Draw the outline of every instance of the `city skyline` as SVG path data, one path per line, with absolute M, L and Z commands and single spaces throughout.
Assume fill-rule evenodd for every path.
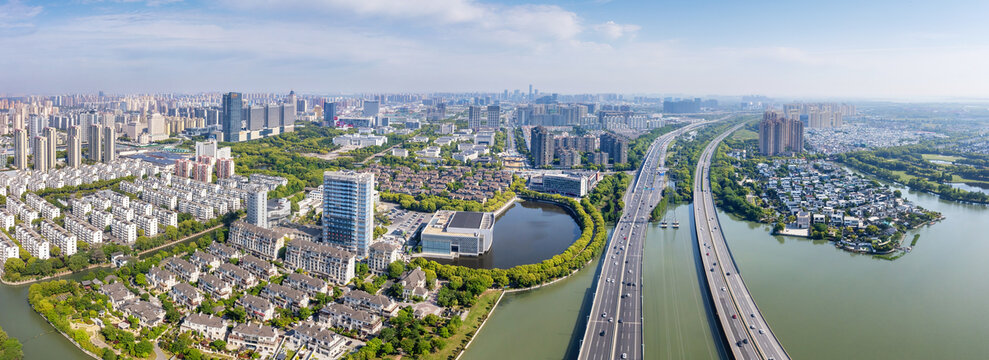
M 626 1 L 552 2 L 431 1 L 285 2 L 252 1 L 204 3 L 193 1 L 103 2 L 87 1 L 65 3 L 12 0 L 0 2 L 0 45 L 19 54 L 0 60 L 4 95 L 106 91 L 111 93 L 294 90 L 307 93 L 414 92 L 521 89 L 533 83 L 543 92 L 726 95 L 763 94 L 770 96 L 821 97 L 910 100 L 979 98 L 989 90 L 989 72 L 977 65 L 989 56 L 989 44 L 976 35 L 988 30 L 976 17 L 988 4 L 962 1 L 932 5 L 879 2 L 849 6 L 838 4 L 803 5 L 769 2 L 749 3 L 659 4 Z

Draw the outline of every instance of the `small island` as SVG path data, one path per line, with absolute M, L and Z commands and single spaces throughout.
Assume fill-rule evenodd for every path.
M 836 247 L 847 251 L 879 255 L 890 259 L 911 251 L 911 246 L 904 246 L 902 242 L 906 231 L 941 220 L 941 214 L 915 205 L 902 197 L 902 192 L 826 160 L 791 157 L 748 157 L 749 150 L 741 140 L 724 145 L 718 155 L 719 165 L 712 173 L 712 187 L 720 207 L 747 220 L 773 224 L 772 232 L 778 235 L 793 236 L 832 241 Z

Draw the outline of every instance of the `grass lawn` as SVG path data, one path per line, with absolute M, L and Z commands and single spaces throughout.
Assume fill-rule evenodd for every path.
M 908 174 L 904 171 L 891 171 L 899 178 L 901 182 L 905 183 L 912 179 L 916 177 L 917 176 L 910 175 Z
M 733 133 L 732 138 L 735 140 L 743 140 L 741 141 L 747 140 L 758 139 L 758 133 L 750 130 L 744 129 L 739 129 Z
M 922 154 L 922 158 L 925 160 L 937 160 L 949 162 L 953 162 L 958 160 L 962 158 L 957 156 L 952 156 L 933 154 Z
M 969 179 L 962 177 L 958 175 L 954 174 L 952 178 L 951 182 L 968 183 L 974 183 L 989 184 L 989 182 L 985 181 Z
M 426 359 L 443 360 L 455 358 L 458 352 L 462 349 L 462 345 L 469 341 L 468 334 L 474 335 L 481 323 L 486 317 L 503 291 L 504 290 L 488 290 L 481 295 L 475 305 L 470 309 L 466 319 L 457 334 L 447 339 L 447 345 L 441 350 L 435 353 L 429 354 L 422 358 Z

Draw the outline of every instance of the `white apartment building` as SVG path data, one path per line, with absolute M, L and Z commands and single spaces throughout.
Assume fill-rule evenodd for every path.
M 261 227 L 239 220 L 233 223 L 230 228 L 228 244 L 267 260 L 273 260 L 277 258 L 279 249 L 284 247 L 285 239 L 288 234 L 284 229 L 269 229 Z
M 50 258 L 50 243 L 48 242 L 28 226 L 22 224 L 16 225 L 15 237 L 20 243 L 23 248 L 32 256 L 41 260 L 46 260 Z
M 69 214 L 67 214 L 64 219 L 65 228 L 76 235 L 78 239 L 90 244 L 98 244 L 103 242 L 103 229 L 99 229 L 79 217 Z
M 319 275 L 325 276 L 332 282 L 339 284 L 346 284 L 355 274 L 355 255 L 348 251 L 331 245 L 319 244 L 305 240 L 300 239 L 290 242 L 286 247 L 286 264 L 293 268 L 300 268 Z
M 116 220 L 111 223 L 111 233 L 114 237 L 127 244 L 133 244 L 137 238 L 137 225 L 132 222 L 124 220 Z
M 63 256 L 70 256 L 77 253 L 77 237 L 69 231 L 50 220 L 44 219 L 40 225 L 41 235 L 45 237 L 47 240 L 60 249 Z

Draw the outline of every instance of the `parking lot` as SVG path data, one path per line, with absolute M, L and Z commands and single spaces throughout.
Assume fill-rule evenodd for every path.
M 383 212 L 392 223 L 385 227 L 389 230 L 386 234 L 398 239 L 404 244 L 409 238 L 415 234 L 420 225 L 428 221 L 432 215 L 431 213 L 418 212 L 400 209 L 397 204 L 385 203 L 384 202 L 379 205 L 379 212 Z

